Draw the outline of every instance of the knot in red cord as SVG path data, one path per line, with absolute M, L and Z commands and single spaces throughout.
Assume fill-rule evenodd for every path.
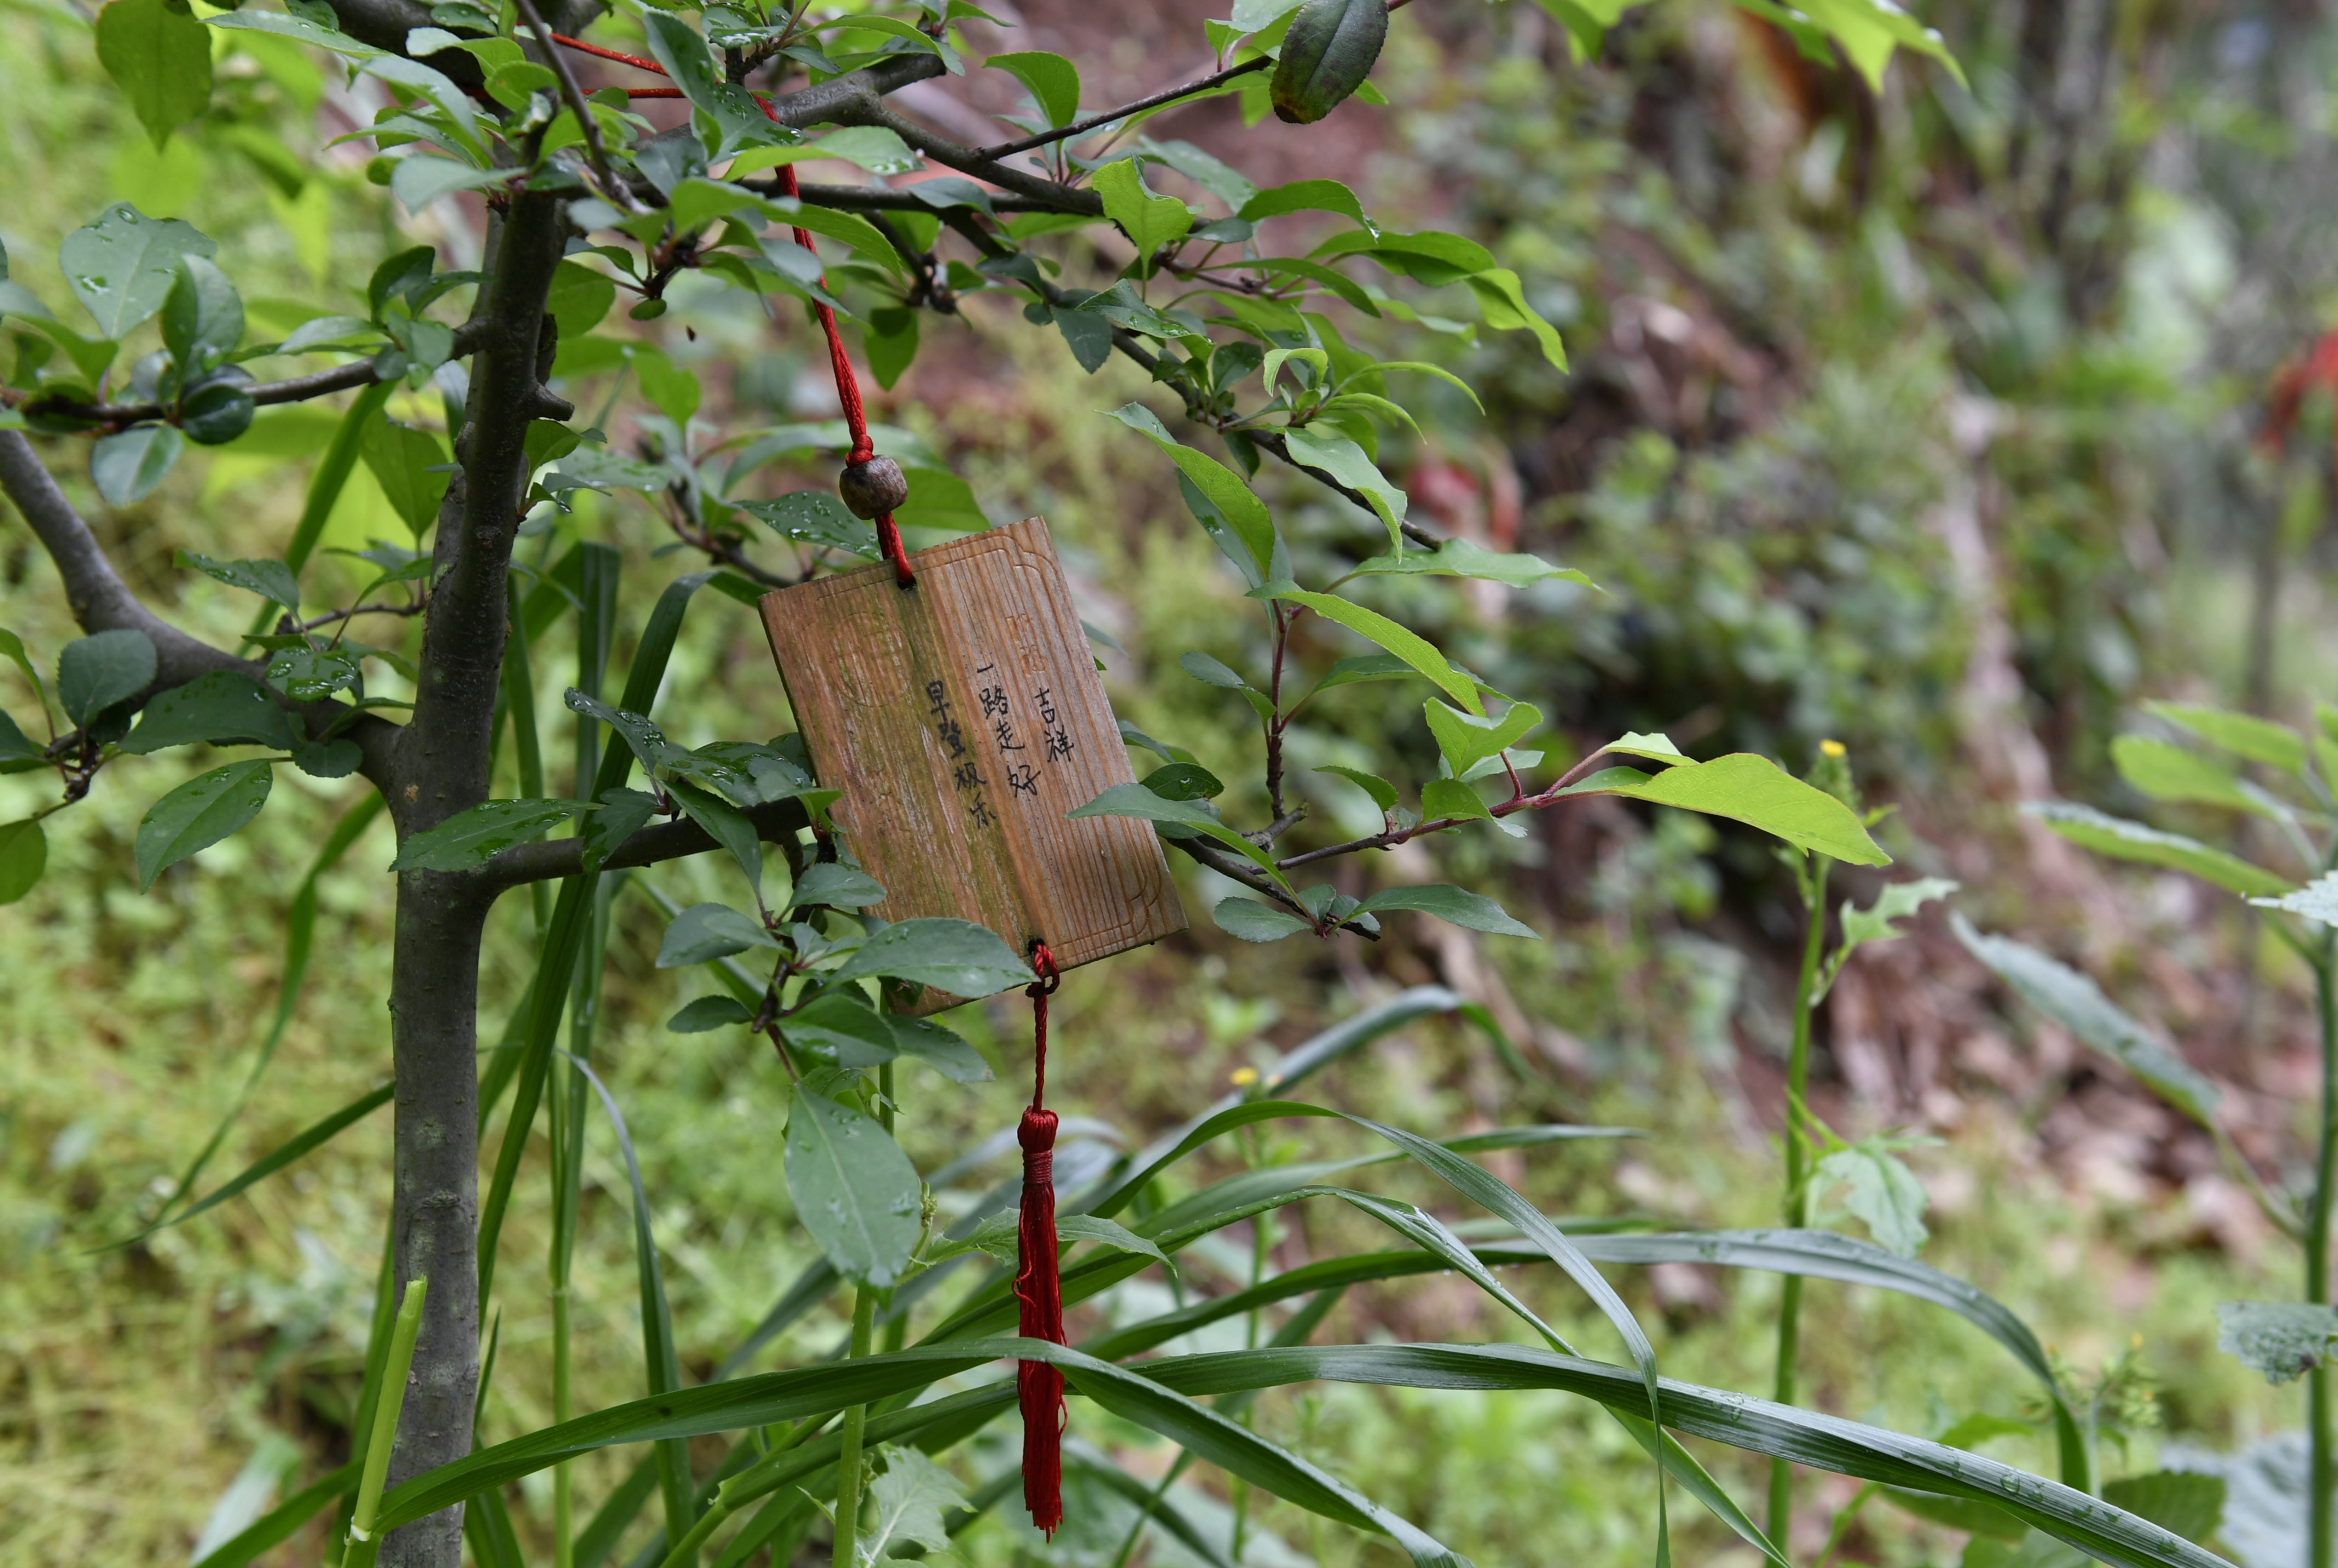
M 1052 1175 L 1052 1152 L 1059 1124 L 1056 1113 L 1044 1108 L 1029 1107 L 1023 1112 L 1017 1132 L 1017 1142 L 1023 1152 L 1033 1159 L 1027 1166 L 1027 1177 L 1035 1171 L 1043 1180 Z

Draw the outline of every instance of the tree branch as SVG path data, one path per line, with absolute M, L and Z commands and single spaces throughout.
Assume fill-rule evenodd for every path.
M 263 683 L 260 666 L 199 640 L 162 620 L 133 595 L 88 527 L 21 432 L 0 430 L 0 491 L 18 508 L 60 574 L 74 617 L 84 632 L 131 629 L 145 635 L 157 652 L 157 677 L 134 701 L 141 706 L 159 694 L 213 671 L 230 671 Z M 390 749 L 399 731 L 397 726 L 369 714 L 350 723 L 341 733 L 358 743 L 363 755 L 360 771 L 379 789 L 385 787 Z M 300 717 L 312 737 L 348 715 L 348 709 L 331 701 L 298 702 L 269 688 L 273 700 Z
M 488 889 L 496 892 L 529 883 L 581 875 L 583 839 L 575 838 L 535 841 L 499 852 L 472 873 Z M 604 863 L 604 871 L 641 867 L 703 853 L 722 846 L 696 822 L 685 818 L 643 828 L 625 839 Z M 809 818 L 799 801 L 786 800 L 745 808 L 744 813 L 765 843 L 793 844 L 797 833 L 809 825 Z
M 844 185 L 800 183 L 797 194 L 806 205 L 863 211 L 935 211 L 947 212 L 957 209 L 937 209 L 916 195 L 913 189 L 884 190 Z M 1015 212 L 1066 211 L 1059 201 L 1003 192 L 991 195 L 990 201 L 994 211 Z M 780 194 L 776 180 L 765 182 L 740 181 L 767 197 Z
M 1100 215 L 1103 211 L 1102 198 L 1091 191 L 1076 190 L 1027 172 L 1016 170 L 952 141 L 889 110 L 876 93 L 870 93 L 841 107 L 832 116 L 838 123 L 880 126 L 893 131 L 907 142 L 934 161 L 1020 196 L 1045 204 L 1045 210 Z
M 328 371 L 252 387 L 248 389 L 254 404 L 263 407 L 301 401 L 371 385 L 384 378 L 377 373 L 373 358 L 364 358 Z M 25 404 L 28 411 L 95 421 L 119 427 L 141 421 L 165 418 L 172 410 L 159 404 L 85 405 L 33 400 Z M 457 328 L 449 358 L 466 357 L 478 349 L 484 335 L 482 325 L 475 321 Z
M 1268 898 L 1311 924 L 1316 917 L 1250 862 L 1198 837 L 1191 838 L 1169 838 L 1165 840 L 1201 864 Z M 1376 941 L 1378 934 L 1351 920 L 1341 927 Z

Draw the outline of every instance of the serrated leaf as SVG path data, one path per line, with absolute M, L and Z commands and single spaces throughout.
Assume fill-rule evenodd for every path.
M 2219 1350 L 2232 1355 L 2274 1384 L 2291 1381 L 2323 1363 L 2338 1342 L 2338 1308 L 2325 1304 L 2297 1302 L 2219 1302 L 2215 1308 L 2220 1326 Z
M 1315 930 L 1311 923 L 1289 911 L 1250 897 L 1234 896 L 1223 898 L 1212 908 L 1212 920 L 1223 931 L 1241 939 L 1255 943 L 1265 943 Z
M 920 1182 L 907 1155 L 879 1124 L 861 1112 L 806 1090 L 795 1094 L 787 1128 L 784 1163 L 790 1193 L 800 1220 L 838 1272 L 856 1283 L 884 1289 L 897 1282 L 909 1263 L 920 1234 Z
M 60 247 L 59 264 L 75 295 L 97 322 L 102 338 L 118 340 L 157 312 L 177 280 L 180 258 L 190 255 L 210 258 L 216 254 L 216 243 L 182 220 L 149 219 L 128 203 L 116 203 L 96 221 L 70 234 Z
M 180 549 L 174 553 L 174 562 L 178 566 L 196 570 L 223 583 L 252 593 L 297 614 L 300 608 L 300 592 L 297 581 L 290 566 L 278 560 L 221 560 Z
M 2180 869 L 2243 897 L 2284 895 L 2294 887 L 2289 879 L 2200 841 L 2068 802 L 2026 803 L 2020 809 L 2042 821 L 2055 832 L 2083 848 L 2123 860 Z
M 1246 679 L 1210 654 L 1200 651 L 1189 651 L 1179 655 L 1178 665 L 1184 672 L 1203 683 L 1224 690 L 1240 691 L 1249 689 Z
M 2278 897 L 2254 897 L 2249 901 L 2257 906 L 2281 910 L 2328 926 L 2338 926 L 2338 872 L 2328 873 L 2300 888 Z
M 1134 402 L 1109 412 L 1109 416 L 1154 442 L 1217 511 L 1248 553 L 1262 575 L 1270 570 L 1274 556 L 1275 531 L 1267 509 L 1239 475 L 1205 455 L 1176 442 L 1150 409 Z
M 655 964 L 662 968 L 690 966 L 757 947 L 778 951 L 781 946 L 758 921 L 724 905 L 704 902 L 683 910 L 668 925 Z
M 168 475 L 183 449 L 184 438 L 178 427 L 161 424 L 144 424 L 100 437 L 92 446 L 90 462 L 92 479 L 103 497 L 114 506 L 130 505 L 150 495 Z
M 1361 901 L 1358 911 L 1376 914 L 1398 909 L 1426 913 L 1467 928 L 1492 934 L 1538 938 L 1540 934 L 1511 916 L 1493 899 L 1450 885 L 1430 884 L 1381 889 Z
M 1423 705 L 1428 723 L 1443 756 L 1457 779 L 1464 777 L 1478 762 L 1498 757 L 1543 721 L 1540 710 L 1530 704 L 1514 701 L 1499 719 L 1459 712 L 1434 698 Z
M 964 1486 L 918 1448 L 887 1444 L 877 1452 L 880 1468 L 868 1486 L 874 1516 L 854 1543 L 861 1568 L 899 1560 L 892 1549 L 898 1544 L 914 1544 L 931 1553 L 948 1551 L 952 1540 L 945 1523 L 945 1512 L 964 1506 Z
M 998 936 L 983 927 L 963 920 L 936 917 L 908 920 L 890 925 L 871 936 L 831 977 L 836 983 L 880 975 L 904 979 L 967 999 L 989 995 L 1015 985 L 1031 984 L 1036 978 L 1028 965 Z
M 2026 1001 L 2068 1030 L 2082 1043 L 2117 1060 L 2160 1098 L 2204 1127 L 2210 1122 L 2222 1094 L 2217 1086 L 2188 1066 L 2168 1045 L 2110 1001 L 2090 977 L 2013 939 L 1979 933 L 1960 914 L 1951 912 L 1950 928 L 1962 945 Z
M 396 872 L 418 870 L 450 873 L 480 865 L 500 851 L 536 838 L 549 828 L 589 810 L 586 803 L 572 799 L 517 799 L 485 801 L 407 839 L 388 869 Z
M 1123 158 L 1105 164 L 1092 174 L 1092 184 L 1104 204 L 1106 216 L 1122 229 L 1136 249 L 1135 270 L 1138 276 L 1148 275 L 1156 253 L 1184 237 L 1192 226 L 1192 214 L 1182 200 L 1154 195 L 1144 186 L 1135 158 Z
M 157 656 L 152 643 L 142 631 L 122 629 L 97 632 L 71 642 L 60 652 L 56 684 L 58 701 L 67 718 L 77 725 L 86 725 L 101 714 L 136 695 L 156 678 Z
M 0 826 L 0 906 L 19 901 L 37 884 L 45 867 L 46 848 L 44 831 L 39 820 L 28 819 Z
M 1846 956 L 1863 943 L 1891 939 L 1902 934 L 1891 924 L 1897 919 L 1915 916 L 1926 903 L 1943 898 L 1959 890 L 1960 884 L 1948 878 L 1926 877 L 1909 882 L 1889 884 L 1881 889 L 1873 905 L 1859 909 L 1847 898 L 1841 906 L 1840 916 L 1842 941 L 1838 954 Z
M 1930 1200 L 1921 1183 L 1884 1142 L 1871 1139 L 1828 1154 L 1818 1162 L 1819 1181 L 1846 1183 L 1850 1189 L 1844 1207 L 1867 1224 L 1876 1242 L 1899 1256 L 1914 1258 L 1930 1236 L 1921 1218 Z
M 234 763 L 197 777 L 166 794 L 149 809 L 139 825 L 135 848 L 142 892 L 149 888 L 162 870 L 238 831 L 262 809 L 272 788 L 273 764 L 265 759 Z
M 299 740 L 290 716 L 258 681 L 232 671 L 216 671 L 159 695 L 143 708 L 138 725 L 120 742 L 123 752 L 144 755 L 170 747 L 201 743 L 218 745 L 244 743 L 271 746 L 290 752 Z

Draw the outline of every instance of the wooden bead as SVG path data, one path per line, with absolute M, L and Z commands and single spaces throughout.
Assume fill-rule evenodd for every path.
M 847 507 L 857 516 L 868 520 L 899 509 L 908 498 L 907 480 L 896 460 L 879 454 L 860 463 L 848 466 L 840 472 L 837 490 Z

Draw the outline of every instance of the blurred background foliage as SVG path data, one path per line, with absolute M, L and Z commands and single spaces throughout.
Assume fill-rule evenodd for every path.
M 1465 377 L 1490 419 L 1433 382 L 1411 388 L 1421 436 L 1384 441 L 1382 462 L 1440 526 L 1589 574 L 1594 591 L 1391 583 L 1386 599 L 1581 750 L 1626 730 L 1664 730 L 1698 756 L 1753 749 L 1801 770 L 1822 738 L 1843 740 L 1871 799 L 1899 807 L 1884 841 L 1911 869 L 1965 882 L 1962 906 L 2103 975 L 2235 1089 L 2243 1144 L 2273 1161 L 2297 1159 L 2306 1077 L 2299 977 L 2241 916 L 2175 877 L 2116 876 L 2075 864 L 2017 824 L 2016 801 L 2058 794 L 2131 809 L 2107 745 L 2146 694 L 2231 701 L 2292 718 L 2328 697 L 2331 390 L 2269 425 L 2265 389 L 2331 324 L 2333 24 L 2318 7 L 2274 0 L 1950 0 L 1920 7 L 1966 67 L 1895 64 L 1881 95 L 1741 15 L 1669 0 L 1632 14 L 1595 62 L 1530 2 L 1417 4 L 1399 19 L 1377 76 L 1387 108 L 1351 103 L 1307 135 L 1243 126 L 1231 99 L 1155 124 L 1251 172 L 1347 179 L 1385 225 L 1431 223 L 1477 236 L 1563 328 L 1571 374 L 1519 337 L 1341 319 L 1359 344 L 1434 358 Z M 339 1462 L 386 1206 L 386 1119 L 225 1208 L 119 1252 L 229 1103 L 273 1007 L 286 903 L 349 787 L 286 774 L 278 808 L 142 896 L 130 888 L 133 826 L 146 803 L 201 762 L 126 760 L 52 834 L 52 870 L 26 901 L 0 912 L 9 961 L 0 987 L 0 1563 L 182 1561 L 294 1476 Z M 1059 1101 L 1135 1141 L 1197 1107 L 1230 1077 L 1397 986 L 1436 979 L 1486 1000 L 1530 1073 L 1517 1076 L 1475 1037 L 1437 1023 L 1405 1031 L 1334 1072 L 1321 1093 L 1407 1123 L 1469 1128 L 1563 1115 L 1647 1127 L 1626 1146 L 1566 1145 L 1501 1171 L 1557 1213 L 1758 1225 L 1771 1169 L 1797 909 L 1784 870 L 1750 833 L 1609 802 L 1548 812 L 1524 838 L 1439 839 L 1389 857 L 1390 878 L 1508 885 L 1541 945 L 1400 923 L 1377 946 L 1251 948 L 1202 916 L 1225 890 L 1190 877 L 1184 938 L 1069 977 Z M 1937 1137 L 1911 1157 L 1932 1193 L 1929 1258 L 2008 1300 L 2085 1377 L 2137 1349 L 2157 1412 L 2106 1453 L 2112 1472 L 2148 1467 L 2168 1436 L 2225 1449 L 2263 1436 L 2287 1407 L 2215 1352 L 2209 1305 L 2286 1271 L 2205 1141 L 2018 1016 L 1930 919 L 1920 936 L 1862 956 L 1821 1020 L 1820 1110 L 1851 1134 L 1904 1126 Z M 300 51 L 251 33 L 221 37 L 212 112 L 158 148 L 120 110 L 74 0 L 0 0 L 1 224 L 14 278 L 63 309 L 53 258 L 108 201 L 188 219 L 219 240 L 260 325 L 288 327 L 360 289 L 373 265 L 418 238 L 468 266 L 478 213 L 458 197 L 410 217 L 363 178 L 363 155 L 318 149 L 368 113 Z M 881 416 L 917 431 L 969 482 L 992 521 L 1046 515 L 1091 621 L 1122 718 L 1255 779 L 1258 742 L 1235 695 L 1186 680 L 1178 652 L 1198 647 L 1240 665 L 1264 645 L 1238 585 L 1164 485 L 1156 456 L 1091 411 L 1147 397 L 1142 374 L 1118 362 L 1090 377 L 1017 310 L 973 295 L 924 341 Z M 603 1053 L 653 1193 L 685 1371 L 706 1377 L 810 1256 L 778 1181 L 772 1063 L 729 1034 L 673 1035 L 674 977 L 652 966 L 661 919 L 630 885 L 616 898 Z M 1335 1390 L 1264 1404 L 1272 1430 L 1484 1563 L 1646 1560 L 1645 1477 L 1600 1422 L 1557 1397 Z M 246 607 L 170 558 L 280 547 L 328 413 L 267 416 L 135 507 L 74 490 L 139 588 L 200 632 L 232 637 Z M 231 1171 L 379 1079 L 387 1065 L 388 830 L 328 875 L 318 960 L 288 1043 L 213 1171 Z M 1972 1411 L 2022 1417 L 1999 1353 L 1951 1319 L 1899 1300 L 1816 1285 L 1806 1388 L 1822 1407 L 1930 1435 Z M 699 376 L 702 418 L 722 436 L 835 412 L 815 336 L 710 284 L 655 324 L 619 327 Z M 1184 79 L 1207 7 L 993 4 L 1026 47 L 1080 58 L 1099 102 Z M 1617 1272 L 1635 1306 L 1663 1320 L 1666 1369 L 1754 1389 L 1766 1380 L 1770 1282 L 1686 1267 Z M 625 1185 L 605 1130 L 594 1129 L 579 1259 L 579 1399 L 584 1408 L 638 1393 Z M 752 616 L 711 602 L 693 612 L 658 715 L 693 743 L 787 728 L 784 700 Z M 1429 770 L 1418 711 L 1374 684 L 1326 699 L 1291 747 L 1317 820 L 1301 831 L 1343 837 L 1364 803 L 1307 770 L 1375 728 Z M 1340 1314 L 1344 1335 L 1506 1337 L 1513 1328 L 1437 1282 L 1357 1291 Z M 584 498 L 570 534 L 620 545 L 626 620 L 687 560 L 634 497 Z M 548 1313 L 513 1288 L 485 1434 L 546 1421 Z M 0 621 L 52 654 L 71 635 L 48 567 L 13 520 L 0 529 Z M 1268 474 L 1298 553 L 1318 566 L 1362 553 L 1361 520 L 1303 480 Z M 1392 1561 L 1386 1547 L 1270 1509 L 1250 1562 Z M 961 1123 L 916 1103 L 903 1141 L 929 1167 L 1002 1125 L 1017 1097 L 1008 1070 Z M 1877 1509 L 1845 1543 L 1845 1561 L 1944 1562 L 1955 1536 Z M 1052 1561 L 1107 1563 L 1123 1504 L 1076 1493 Z M 484 1035 L 526 981 L 523 900 L 491 932 Z M 1026 1048 L 1020 1004 L 969 1009 L 961 1027 L 1010 1070 Z M 403 536 L 360 472 L 328 544 Z M 904 106 L 948 122 L 1011 101 L 980 74 Z M 1168 1455 L 1083 1411 L 1075 1429 L 1132 1470 L 1157 1475 Z M 840 1325 L 818 1315 L 763 1352 L 761 1366 L 825 1351 Z M 1036 1537 L 994 1522 L 963 1543 L 979 1563 L 1035 1553 Z M 1295 1219 L 1276 1242 L 1287 1267 L 1344 1220 Z M 646 874 L 683 904 L 713 895 L 689 862 Z M 524 1180 L 514 1256 L 544 1225 L 544 1183 Z M 1684 1560 L 1752 1558 L 1687 1520 Z M 0 818 L 46 798 L 26 779 L 0 779 Z M 1567 1297 L 1541 1302 L 1588 1344 L 1606 1343 Z M 582 1493 L 597 1496 L 630 1456 L 587 1461 Z M 608 377 L 581 387 L 581 407 L 621 407 Z

